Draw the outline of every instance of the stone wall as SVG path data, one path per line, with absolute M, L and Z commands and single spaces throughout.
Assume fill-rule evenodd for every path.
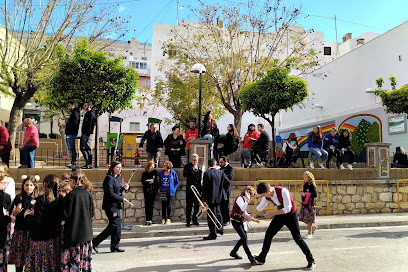
M 317 206 L 323 206 L 316 209 L 319 215 L 327 215 L 327 191 L 329 192 L 329 214 L 387 213 L 392 212 L 397 212 L 397 201 L 408 202 L 408 183 L 401 183 L 400 194 L 397 194 L 397 183 L 399 179 L 408 177 L 408 169 L 392 169 L 391 174 L 392 180 L 376 180 L 376 169 L 365 168 L 352 171 L 346 170 L 323 170 L 317 169 L 312 171 L 317 179 L 327 179 L 328 191 L 325 182 L 318 183 L 318 191 Z M 256 180 L 274 180 L 279 179 L 288 181 L 276 183 L 274 185 L 282 185 L 289 188 L 298 206 L 299 212 L 300 194 L 302 184 L 300 180 L 305 169 L 237 169 L 232 186 L 232 193 L 230 203 L 237 197 L 245 186 L 249 185 L 254 186 Z M 142 170 L 137 170 L 130 184 L 130 189 L 126 196 L 135 206 L 126 205 L 125 222 L 144 222 L 144 199 L 142 185 L 140 181 Z M 89 179 L 93 182 L 94 188 L 93 195 L 95 203 L 95 223 L 103 223 L 107 222 L 106 216 L 101 208 L 103 195 L 102 182 L 107 169 L 84 170 Z M 172 202 L 172 221 L 185 221 L 185 193 L 186 187 L 181 169 L 176 169 L 181 180 L 180 185 Z M 23 174 L 32 174 L 39 173 L 42 179 L 46 174 L 53 173 L 60 176 L 64 172 L 69 172 L 69 170 L 45 168 L 41 169 L 10 169 L 11 174 L 15 179 Z M 156 196 L 153 220 L 158 223 L 161 219 L 161 203 Z M 123 175 L 125 182 L 129 177 L 131 170 L 125 170 Z M 408 212 L 408 203 L 404 203 L 400 206 L 402 211 Z M 249 213 L 254 210 L 254 203 L 248 206 Z M 20 188 L 21 184 L 15 187 Z

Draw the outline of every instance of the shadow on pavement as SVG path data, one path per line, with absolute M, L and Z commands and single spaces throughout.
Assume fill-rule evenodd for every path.
M 353 238 L 381 238 L 394 239 L 398 239 L 408 237 L 408 231 L 404 231 L 406 232 L 374 232 L 366 233 L 351 235 L 346 236 L 346 237 Z

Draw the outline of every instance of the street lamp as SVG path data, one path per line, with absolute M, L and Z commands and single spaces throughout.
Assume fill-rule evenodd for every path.
M 200 136 L 201 130 L 201 101 L 202 83 L 202 74 L 206 72 L 206 69 L 204 65 L 199 63 L 196 64 L 195 63 L 191 69 L 192 74 L 193 73 L 198 73 L 199 75 L 200 80 L 199 81 L 199 98 L 198 115 L 198 133 Z

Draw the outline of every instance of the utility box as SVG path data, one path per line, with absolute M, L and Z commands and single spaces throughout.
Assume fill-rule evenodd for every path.
M 390 143 L 380 143 L 376 142 L 378 143 L 367 143 L 365 144 L 366 150 L 367 166 L 369 167 L 373 167 L 377 168 L 378 178 L 389 178 L 390 168 L 390 154 L 389 149 L 391 145 Z

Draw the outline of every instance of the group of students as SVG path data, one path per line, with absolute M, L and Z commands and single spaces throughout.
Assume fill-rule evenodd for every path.
M 308 234 L 304 237 L 308 239 L 312 238 L 316 228 L 315 224 L 316 214 L 315 200 L 317 193 L 315 178 L 311 172 L 307 171 L 303 173 L 303 189 L 301 193 L 302 203 L 298 220 L 296 205 L 292 197 L 287 188 L 276 186 L 272 186 L 268 183 L 262 182 L 257 185 L 256 192 L 262 196 L 262 200 L 253 212 L 250 214 L 246 211 L 249 201 L 255 197 L 255 189 L 248 185 L 235 200 L 230 215 L 233 226 L 240 238 L 230 253 L 230 256 L 236 259 L 243 259 L 238 253 L 239 248 L 242 246 L 248 258 L 252 265 L 263 265 L 266 261 L 266 257 L 269 251 L 273 237 L 278 233 L 283 226 L 286 226 L 290 231 L 294 240 L 305 255 L 308 263 L 306 269 L 313 270 L 316 265 L 312 254 L 310 250 L 300 234 L 299 225 L 299 221 L 306 223 L 308 227 Z M 247 231 L 247 222 L 254 221 L 259 223 L 255 216 L 265 209 L 270 201 L 278 208 L 267 212 L 263 215 L 267 218 L 273 218 L 266 232 L 261 253 L 257 256 L 252 254 L 248 246 Z
M 70 175 L 64 175 L 61 180 L 54 174 L 47 175 L 40 184 L 40 176 L 22 176 L 22 185 L 21 192 L 12 201 L 10 195 L 0 188 L 0 203 L 2 207 L 0 231 L 0 252 L 1 258 L 0 271 L 7 271 L 7 264 L 14 264 L 17 271 L 92 271 L 92 219 L 94 212 L 93 199 L 91 193 L 92 185 L 79 168 L 74 168 Z M 4 179 L 6 173 L 0 164 L 0 179 Z M 7 257 L 6 249 L 7 237 L 9 237 L 10 251 Z M 4 187 L 2 181 L 0 187 Z M 42 193 L 40 195 L 40 185 Z

